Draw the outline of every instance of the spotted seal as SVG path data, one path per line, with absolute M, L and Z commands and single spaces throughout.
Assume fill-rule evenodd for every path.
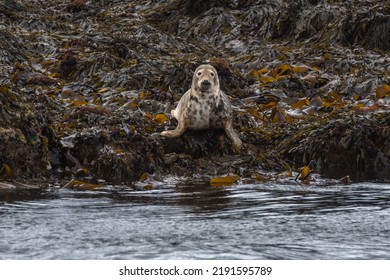
M 234 130 L 232 125 L 233 115 L 233 111 L 229 100 L 226 94 L 220 90 L 220 85 L 218 75 L 216 69 L 212 66 L 207 64 L 203 64 L 196 69 L 193 76 L 191 88 L 182 96 L 175 110 L 172 110 L 172 115 L 178 120 L 178 124 L 177 128 L 173 130 L 163 131 L 160 135 L 170 138 L 176 138 L 182 135 L 188 129 L 192 130 L 215 129 L 224 128 L 227 135 L 236 147 L 241 148 L 242 142 Z

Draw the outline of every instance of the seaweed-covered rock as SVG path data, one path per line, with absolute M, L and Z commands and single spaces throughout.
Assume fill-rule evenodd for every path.
M 48 177 L 50 173 L 49 171 L 51 167 L 49 158 L 47 137 L 42 132 L 48 125 L 43 115 L 33 107 L 28 105 L 15 91 L 5 86 L 0 86 L 0 160 L 1 168 L 5 165 L 10 167 L 14 176 L 23 178 Z
M 245 177 L 262 170 L 273 171 L 295 170 L 311 161 L 316 171 L 334 177 L 349 175 L 359 178 L 389 178 L 388 119 L 386 113 L 390 106 L 389 5 L 386 1 L 257 0 L 235 1 L 231 0 L 199 1 L 176 0 L 160 1 L 92 1 L 72 0 L 66 1 L 8 0 L 0 2 L 0 170 L 8 166 L 17 177 L 34 178 L 86 177 L 91 180 L 102 179 L 114 183 L 129 183 L 137 180 L 144 174 L 152 172 L 183 175 L 235 173 Z M 158 133 L 177 124 L 169 113 L 182 95 L 190 88 L 193 72 L 200 63 L 210 63 L 218 70 L 223 90 L 230 96 L 235 112 L 234 125 L 245 145 L 244 151 L 234 150 L 223 131 L 188 131 L 179 139 L 163 139 Z
M 341 120 L 332 121 L 326 124 L 323 123 L 314 130 L 310 131 L 307 135 L 302 135 L 300 140 L 293 149 L 286 151 L 286 156 L 291 158 L 293 162 L 302 162 L 302 164 L 308 164 L 312 162 L 318 172 L 325 173 L 328 177 L 339 178 L 349 175 L 354 179 L 368 179 L 389 178 L 390 174 L 389 170 L 390 164 L 389 141 L 387 136 L 389 132 L 388 126 L 381 124 L 381 119 L 385 116 L 389 117 L 387 113 L 383 112 L 378 115 L 376 114 L 349 116 L 343 114 L 345 118 Z

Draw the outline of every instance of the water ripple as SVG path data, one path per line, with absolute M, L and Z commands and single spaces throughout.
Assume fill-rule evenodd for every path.
M 59 190 L 48 195 L 0 200 L 0 215 L 2 223 L 0 227 L 0 247 L 2 259 L 163 259 L 171 258 L 180 259 L 194 258 L 199 259 L 357 259 L 390 258 L 390 186 L 383 184 L 359 184 L 347 186 L 318 187 L 271 183 L 258 185 L 244 185 L 214 188 L 206 184 L 179 184 L 169 187 L 144 191 L 129 189 L 109 189 L 97 192 L 84 192 L 68 190 Z

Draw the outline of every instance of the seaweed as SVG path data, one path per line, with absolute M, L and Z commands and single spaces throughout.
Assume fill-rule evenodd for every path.
M 251 0 L 243 1 L 194 1 L 180 0 L 158 1 L 68 1 L 8 0 L 0 2 L 0 154 L 1 180 L 7 180 L 12 169 L 12 177 L 21 180 L 77 180 L 68 186 L 84 189 L 101 187 L 99 182 L 133 185 L 134 181 L 149 187 L 155 180 L 153 174 L 172 174 L 194 176 L 201 174 L 214 178 L 239 178 L 240 182 L 247 180 L 264 181 L 282 177 L 292 178 L 293 172 L 308 182 L 314 172 L 333 178 L 345 178 L 345 182 L 370 179 L 389 180 L 390 145 L 389 141 L 390 71 L 389 51 L 390 34 L 389 5 L 384 1 Z M 222 131 L 189 131 L 177 139 L 163 139 L 158 133 L 177 124 L 170 114 L 175 104 L 190 87 L 194 69 L 201 63 L 210 63 L 218 70 L 222 89 L 228 94 L 234 109 L 234 126 L 245 145 L 244 151 L 236 151 Z

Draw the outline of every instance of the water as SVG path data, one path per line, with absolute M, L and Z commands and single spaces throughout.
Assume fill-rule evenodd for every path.
M 0 259 L 390 259 L 390 184 L 361 183 L 345 186 L 332 186 L 326 187 L 271 183 L 256 185 L 240 185 L 216 189 L 202 183 L 190 185 L 181 183 L 151 190 L 111 189 L 100 191 L 79 191 L 62 189 L 45 193 L 0 193 Z

